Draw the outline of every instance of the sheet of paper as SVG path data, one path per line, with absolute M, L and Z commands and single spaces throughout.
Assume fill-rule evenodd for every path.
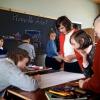
M 53 86 L 61 84 L 72 81 L 86 77 L 82 74 L 78 73 L 74 73 L 62 71 L 58 72 L 56 72 L 47 74 L 41 75 L 41 81 L 39 83 L 41 89 Z

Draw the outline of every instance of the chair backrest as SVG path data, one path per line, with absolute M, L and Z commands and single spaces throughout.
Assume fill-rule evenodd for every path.
M 98 39 L 96 36 L 93 28 L 86 28 L 84 29 L 83 29 L 86 33 L 90 35 L 94 43 L 96 43 Z

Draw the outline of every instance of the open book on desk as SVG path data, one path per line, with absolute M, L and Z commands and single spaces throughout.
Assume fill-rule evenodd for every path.
M 67 98 L 63 97 L 50 93 L 46 91 L 45 94 L 47 98 L 47 100 L 66 100 L 66 99 Z M 70 100 L 69 97 L 67 100 Z M 70 99 L 72 100 L 74 99 Z
M 46 91 L 45 94 L 48 100 L 63 100 L 63 98 L 57 97 L 57 96 L 50 93 Z M 65 100 L 65 99 L 64 98 L 64 100 Z
M 51 93 L 47 91 L 45 91 L 45 94 L 48 100 L 88 100 L 88 96 L 86 95 L 82 95 L 84 96 L 74 93 L 75 92 L 70 92 L 70 95 L 63 96 L 52 93 Z
M 59 86 L 50 87 L 46 89 L 45 90 L 45 95 L 47 96 L 48 100 L 87 100 L 89 96 L 88 92 L 84 90 L 79 88 L 80 87 L 76 87 L 69 85 L 70 86 L 66 85 L 57 85 Z

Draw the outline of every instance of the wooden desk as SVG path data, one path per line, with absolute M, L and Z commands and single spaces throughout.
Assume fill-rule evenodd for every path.
M 15 88 L 9 88 L 7 91 L 7 96 L 13 96 L 12 97 L 13 99 L 14 96 L 20 98 L 16 100 L 22 99 L 20 100 L 47 100 L 47 99 L 45 95 L 45 91 L 41 89 L 38 90 L 34 92 L 29 92 L 23 91 L 19 89 Z M 57 72 L 55 71 L 50 69 L 46 69 L 42 71 L 42 70 L 33 71 L 35 70 L 27 71 L 26 74 L 27 74 L 31 76 L 31 75 L 40 74 L 44 74 L 48 73 Z M 13 100 L 15 100 L 14 98 Z M 10 97 L 8 97 L 8 98 L 9 98 Z M 7 98 L 7 100 L 8 100 L 8 99 Z M 10 98 L 10 100 L 11 100 L 11 99 Z
M 47 100 L 47 98 L 45 94 L 45 91 L 40 89 L 34 92 L 27 92 L 14 88 L 10 88 L 7 90 L 7 94 L 9 97 L 9 95 L 13 97 L 15 96 L 19 98 L 15 99 L 16 98 L 13 99 L 9 99 L 10 100 Z M 91 96 L 88 97 L 88 100 L 100 100 L 100 94 L 98 94 L 92 93 Z M 77 80 L 76 82 L 74 81 L 72 82 L 70 82 L 63 84 L 62 85 L 75 86 L 78 86 Z M 62 86 L 60 85 L 58 85 L 56 86 Z M 54 87 L 56 87 L 55 85 Z M 45 88 L 45 90 L 46 90 L 46 89 Z M 1 99 L 0 98 L 0 100 L 1 100 Z M 78 98 L 78 100 L 79 100 L 79 99 Z M 86 100 L 86 99 L 85 98 L 85 100 Z M 7 100 L 8 100 L 8 99 L 7 99 Z
M 12 87 L 7 90 L 7 94 L 8 96 L 11 96 L 11 99 L 9 99 L 10 100 L 12 99 L 12 100 L 47 100 L 47 97 L 46 98 L 45 91 L 41 89 L 38 90 L 33 92 L 27 92 L 27 91 L 24 91 L 16 88 L 12 88 Z M 72 85 L 73 83 L 72 82 L 66 83 L 64 85 Z M 75 82 L 74 85 L 75 85 Z M 77 82 L 76 85 L 77 85 Z M 63 84 L 62 85 L 63 85 Z M 46 89 L 45 89 L 46 90 Z M 17 97 L 17 98 L 16 98 Z M 8 99 L 7 99 L 8 100 Z
M 44 90 L 38 90 L 34 92 L 26 92 L 18 89 L 12 88 L 7 90 L 7 94 L 8 96 L 11 95 L 18 97 L 20 99 L 16 99 L 19 100 L 21 99 L 22 100 L 47 100 L 47 98 L 46 98 Z M 15 99 L 14 98 L 14 100 L 15 100 Z
M 14 89 L 12 88 L 7 90 L 8 94 L 12 94 L 12 95 L 16 96 L 25 100 L 47 100 L 46 95 L 45 97 L 45 92 L 42 90 L 45 88 L 61 84 L 65 83 L 70 81 L 70 78 L 72 79 L 71 80 L 75 80 L 75 77 L 72 76 L 76 76 L 76 79 L 79 79 L 84 77 L 84 76 L 80 74 L 74 73 L 73 74 L 68 72 L 61 71 L 59 72 L 51 73 L 43 75 L 41 75 L 40 88 L 42 89 L 34 92 L 26 92 L 18 89 Z M 69 77 L 67 76 L 71 76 Z M 55 81 L 56 80 L 58 81 Z

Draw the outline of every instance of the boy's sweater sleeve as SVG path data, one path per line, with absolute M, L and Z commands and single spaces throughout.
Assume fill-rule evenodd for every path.
M 23 90 L 28 91 L 34 91 L 39 88 L 38 85 L 37 81 L 31 77 L 30 77 L 27 75 L 26 75 L 17 68 L 15 67 L 17 66 L 14 67 L 10 69 L 8 75 L 9 73 L 8 81 L 9 79 L 9 84 L 10 84 Z

